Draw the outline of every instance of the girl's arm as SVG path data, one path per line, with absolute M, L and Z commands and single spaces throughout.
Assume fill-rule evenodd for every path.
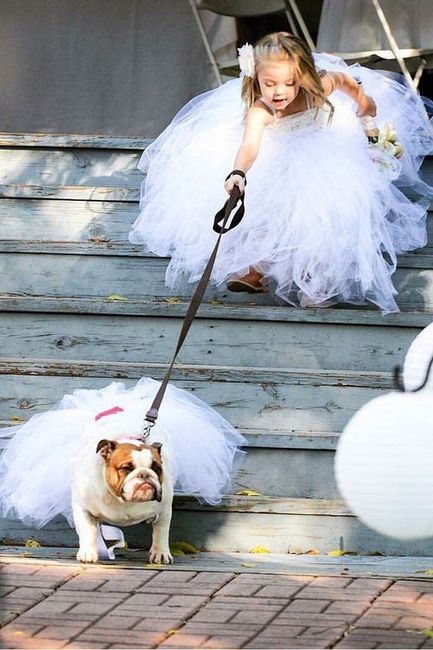
M 351 97 L 357 104 L 358 108 L 356 113 L 358 117 L 363 117 L 367 115 L 376 116 L 376 105 L 373 98 L 365 94 L 361 85 L 356 82 L 353 78 L 346 74 L 337 72 L 327 72 L 321 79 L 323 88 L 326 95 L 330 95 L 334 90 L 339 90 Z
M 266 125 L 272 121 L 272 116 L 269 115 L 265 108 L 258 106 L 254 106 L 248 111 L 245 123 L 245 128 L 242 142 L 236 156 L 233 169 L 243 171 L 245 174 L 253 164 L 258 154 L 263 133 Z M 239 175 L 234 174 L 225 183 L 225 188 L 227 192 L 231 191 L 236 184 L 239 188 L 242 193 L 245 186 L 245 180 Z

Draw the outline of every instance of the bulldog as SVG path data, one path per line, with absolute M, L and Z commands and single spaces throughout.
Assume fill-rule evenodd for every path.
M 168 462 L 162 451 L 162 443 L 147 444 L 134 438 L 100 439 L 92 453 L 86 453 L 78 461 L 72 483 L 72 507 L 74 522 L 79 538 L 79 548 L 76 559 L 87 564 L 98 561 L 97 536 L 98 521 L 121 526 L 133 525 L 145 521 L 153 525 L 152 544 L 149 557 L 150 562 L 167 564 L 173 561 L 169 547 L 169 531 L 172 511 L 173 485 Z

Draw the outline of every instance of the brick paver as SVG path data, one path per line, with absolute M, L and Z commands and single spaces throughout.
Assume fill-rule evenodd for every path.
M 427 632 L 433 628 L 433 580 L 419 580 L 283 575 L 150 569 L 144 568 L 119 568 L 103 566 L 57 565 L 42 562 L 27 565 L 18 559 L 16 563 L 4 564 L 1 573 L 2 616 L 3 626 L 1 636 L 2 648 L 311 648 L 433 648 L 433 641 Z

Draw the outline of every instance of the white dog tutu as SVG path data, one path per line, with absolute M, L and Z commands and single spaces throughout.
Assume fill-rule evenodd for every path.
M 336 111 L 330 125 L 326 110 L 311 109 L 278 120 L 266 128 L 258 156 L 249 172 L 245 199 L 246 215 L 239 227 L 224 235 L 211 279 L 218 286 L 234 273 L 243 274 L 252 266 L 263 273 L 279 297 L 297 306 L 302 295 L 316 304 L 328 300 L 361 304 L 368 300 L 374 302 L 385 312 L 398 311 L 394 298 L 396 292 L 390 277 L 396 266 L 396 254 L 426 245 L 426 213 L 433 190 L 420 179 L 419 170 L 423 156 L 433 151 L 433 138 L 422 101 L 397 79 L 356 65 L 349 67 L 338 58 L 326 55 L 314 55 L 318 69 L 344 72 L 362 81 L 364 91 L 375 99 L 378 109 L 377 122 L 379 127 L 392 122 L 405 152 L 400 161 L 383 151 L 374 162 L 352 100 L 338 91 L 329 96 Z M 212 230 L 212 219 L 227 197 L 223 187 L 224 178 L 231 169 L 242 138 L 245 107 L 241 99 L 241 79 L 236 79 L 194 99 L 185 106 L 153 144 L 144 151 L 139 167 L 148 174 L 143 185 L 141 212 L 130 235 L 131 242 L 143 244 L 145 251 L 172 257 L 165 276 L 167 285 L 174 288 L 184 281 L 194 282 L 200 277 L 215 242 L 216 235 Z M 409 200 L 402 191 L 411 190 L 414 200 Z
M 0 510 L 7 516 L 20 519 L 27 523 L 41 527 L 58 514 L 64 515 L 72 525 L 71 496 L 71 482 L 75 464 L 82 454 L 84 446 L 89 454 L 96 454 L 96 446 L 100 439 L 118 439 L 126 436 L 139 439 L 142 431 L 144 418 L 159 387 L 159 382 L 143 377 L 133 388 L 128 389 L 121 383 L 113 383 L 100 390 L 77 390 L 63 398 L 53 410 L 33 417 L 24 425 L 1 431 L 2 435 L 13 437 L 0 461 Z M 226 420 L 202 401 L 185 391 L 169 385 L 162 404 L 158 421 L 151 431 L 149 442 L 162 442 L 171 466 L 176 493 L 190 494 L 211 504 L 217 504 L 228 487 L 235 463 L 242 453 L 239 448 L 246 441 Z

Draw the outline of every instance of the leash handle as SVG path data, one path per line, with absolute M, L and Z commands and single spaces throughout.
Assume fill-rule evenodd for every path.
M 184 342 L 202 300 L 209 281 L 221 240 L 222 235 L 238 225 L 242 219 L 244 212 L 244 194 L 241 195 L 239 189 L 236 185 L 231 192 L 229 197 L 224 206 L 216 215 L 214 221 L 213 229 L 219 233 L 216 243 L 202 275 L 198 283 L 187 310 L 178 339 L 175 351 L 171 362 L 165 374 L 158 391 L 149 410 L 145 416 L 145 420 L 150 423 L 154 424 L 158 417 L 159 409 L 167 387 L 173 368 L 176 358 Z M 241 198 L 241 204 L 228 227 L 226 227 L 230 216 L 237 204 Z

